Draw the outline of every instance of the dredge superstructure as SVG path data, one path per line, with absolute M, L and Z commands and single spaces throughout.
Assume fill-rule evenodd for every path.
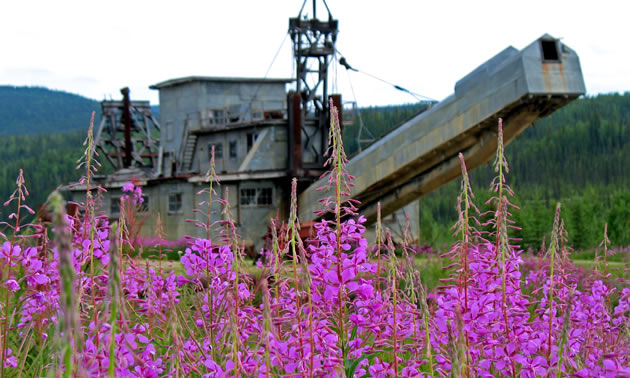
M 126 94 L 123 102 L 103 102 L 103 120 L 98 131 L 97 145 L 116 172 L 99 180 L 108 191 L 102 209 L 116 218 L 122 185 L 131 180 L 143 187 L 147 216 L 143 234 L 153 235 L 158 211 L 168 239 L 175 240 L 185 235 L 196 235 L 202 232 L 187 220 L 200 217 L 193 210 L 202 199 L 197 193 L 206 185 L 206 173 L 210 167 L 210 151 L 214 148 L 215 170 L 221 183 L 219 195 L 230 202 L 231 216 L 239 225 L 239 230 L 249 245 L 259 247 L 268 228 L 268 220 L 277 215 L 286 218 L 290 194 L 290 180 L 296 176 L 299 181 L 299 208 L 301 221 L 312 221 L 322 193 L 315 190 L 323 184 L 317 181 L 323 172 L 330 116 L 329 97 L 338 108 L 343 109 L 340 95 L 329 93 L 327 72 L 333 61 L 338 25 L 328 9 L 326 21 L 317 20 L 314 0 L 312 18 L 298 17 L 290 19 L 289 28 L 296 64 L 296 79 L 243 78 L 195 76 L 166 80 L 150 87 L 160 92 L 160 123 L 151 114 L 147 103 L 130 101 Z M 574 51 L 554 37 L 544 35 L 520 51 L 509 46 L 457 82 L 453 94 L 398 127 L 353 157 L 348 165 L 349 173 L 356 177 L 353 197 L 361 201 L 360 211 L 371 220 L 375 218 L 377 202 L 381 202 L 384 216 L 404 210 L 417 229 L 417 199 L 458 176 L 457 154 L 462 151 L 471 170 L 489 160 L 496 147 L 496 127 L 499 117 L 503 118 L 506 142 L 510 142 L 531 124 L 586 92 L 578 57 Z M 72 188 L 77 200 L 81 197 L 81 185 Z M 221 217 L 221 209 L 216 205 L 216 217 Z M 286 92 L 287 84 L 294 86 L 294 90 Z

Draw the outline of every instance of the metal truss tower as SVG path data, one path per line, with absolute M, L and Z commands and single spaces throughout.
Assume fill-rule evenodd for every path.
M 328 100 L 328 68 L 335 54 L 335 46 L 338 30 L 338 21 L 334 19 L 325 1 L 323 1 L 328 17 L 327 21 L 321 21 L 317 19 L 316 6 L 317 0 L 312 0 L 312 19 L 306 19 L 302 14 L 307 0 L 305 0 L 297 17 L 289 19 L 289 32 L 292 39 L 294 56 L 296 64 L 296 93 L 293 99 L 289 98 L 290 123 L 293 129 L 291 140 L 293 151 L 290 155 L 292 172 L 297 175 L 308 174 L 309 169 L 320 169 L 324 163 L 327 146 L 330 112 Z M 338 96 L 334 101 L 340 103 Z
M 152 114 L 150 105 L 148 101 L 129 101 L 129 88 L 124 88 L 120 90 L 123 95 L 123 101 L 101 101 L 102 117 L 95 139 L 95 147 L 113 167 L 117 171 L 123 169 L 140 169 L 149 177 L 158 176 L 161 172 L 160 168 L 162 151 L 160 144 L 160 127 L 158 122 Z

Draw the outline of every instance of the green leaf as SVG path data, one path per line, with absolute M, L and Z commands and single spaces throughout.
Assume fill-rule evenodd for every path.
M 375 352 L 373 353 L 366 354 L 361 357 L 362 358 L 351 360 L 347 360 L 345 364 L 345 367 L 346 377 L 353 377 L 360 362 L 367 359 L 369 363 L 370 362 L 372 361 L 374 357 L 382 353 L 380 352 Z

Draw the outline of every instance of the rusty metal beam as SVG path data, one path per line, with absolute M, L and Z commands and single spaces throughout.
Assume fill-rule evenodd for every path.
M 122 121 L 124 128 L 124 146 L 123 167 L 126 168 L 131 167 L 132 155 L 131 128 L 133 127 L 130 109 L 129 89 L 130 88 L 126 87 L 121 89 L 121 92 L 123 96 Z

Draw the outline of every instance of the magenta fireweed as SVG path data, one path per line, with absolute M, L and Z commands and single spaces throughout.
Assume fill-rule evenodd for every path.
M 266 377 L 289 376 L 338 377 L 505 376 L 543 376 L 616 377 L 630 374 L 630 289 L 626 283 L 610 279 L 607 266 L 590 270 L 572 265 L 559 210 L 546 256 L 526 257 L 507 234 L 511 228 L 509 204 L 502 142 L 498 142 L 499 177 L 492 188 L 496 191 L 495 209 L 487 223 L 494 226 L 494 234 L 483 234 L 475 229 L 478 214 L 461 155 L 464 180 L 459 205 L 461 216 L 456 228 L 457 242 L 444 260 L 452 275 L 441 288 L 425 288 L 416 261 L 426 257 L 413 254 L 414 248 L 403 244 L 402 257 L 387 237 L 388 232 L 377 225 L 378 241 L 365 239 L 366 218 L 355 214 L 354 202 L 348 201 L 352 178 L 345 171 L 346 162 L 337 130 L 332 130 L 329 185 L 333 195 L 323 202 L 324 211 L 332 212 L 334 220 L 316 222 L 313 240 L 299 240 L 295 200 L 287 223 L 273 222 L 272 242 L 253 269 L 243 260 L 240 240 L 234 223 L 213 217 L 209 204 L 220 201 L 213 188 L 214 172 L 210 171 L 204 206 L 203 238 L 188 238 L 175 271 L 158 262 L 130 258 L 148 240 L 134 238 L 134 211 L 125 212 L 114 226 L 95 211 L 95 201 L 90 193 L 79 214 L 65 216 L 52 232 L 52 242 L 42 226 L 19 225 L 18 214 L 10 216 L 13 235 L 3 236 L 0 251 L 2 313 L 2 369 L 6 375 L 40 376 L 65 373 L 79 376 L 152 377 Z M 141 190 L 129 182 L 122 207 L 141 205 Z M 86 184 L 96 168 L 88 140 Z M 212 239 L 210 229 L 221 228 L 221 237 Z M 19 192 L 20 205 L 25 206 L 26 192 Z M 154 236 L 155 244 L 164 244 L 161 235 Z

